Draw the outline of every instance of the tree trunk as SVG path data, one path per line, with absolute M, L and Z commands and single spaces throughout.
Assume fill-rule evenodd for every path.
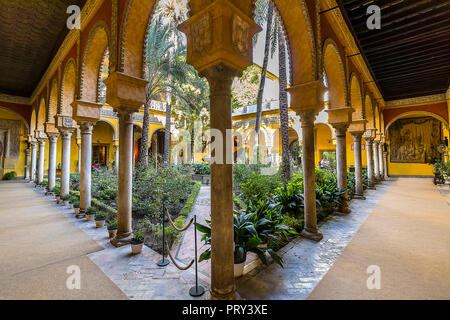
M 286 45 L 283 33 L 281 27 L 278 27 L 279 55 L 279 97 L 280 119 L 281 126 L 282 148 L 282 168 L 283 178 L 286 183 L 290 178 L 290 171 L 289 148 L 289 125 L 288 102 L 286 89 L 287 87 L 286 54 Z
M 263 95 L 266 81 L 266 75 L 268 66 L 270 50 L 271 38 L 272 25 L 273 17 L 273 8 L 271 3 L 269 1 L 268 7 L 267 26 L 265 43 L 265 47 L 263 63 L 262 68 L 261 77 L 257 98 L 256 123 L 255 126 L 255 141 L 259 146 L 259 135 L 261 122 L 262 112 Z M 258 151 L 258 157 L 259 155 L 259 149 Z
M 150 116 L 149 112 L 150 106 L 150 101 L 149 99 L 144 106 L 144 112 L 142 136 L 139 152 L 138 157 L 137 167 L 141 169 L 147 169 L 148 167 L 148 150 L 149 134 Z
M 170 163 L 170 155 L 171 129 L 171 97 L 171 91 L 169 89 L 168 91 L 166 102 L 167 100 L 166 109 L 166 121 L 165 126 L 164 145 L 163 167 L 168 167 Z M 170 84 L 171 79 L 170 74 L 169 77 L 168 81 Z

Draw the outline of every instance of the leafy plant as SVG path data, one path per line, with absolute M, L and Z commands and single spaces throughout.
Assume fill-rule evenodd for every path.
M 137 241 L 142 242 L 144 240 L 145 236 L 143 231 L 138 229 L 139 230 L 135 230 L 133 231 L 134 239 Z
M 95 214 L 96 211 L 94 207 L 88 207 L 86 213 L 89 214 Z
M 75 208 L 79 208 L 80 207 L 80 203 L 78 199 L 74 201 L 73 202 L 73 207 Z
M 3 180 L 12 180 L 16 178 L 17 177 L 17 173 L 14 171 L 7 173 L 3 176 Z
M 112 220 L 108 222 L 108 230 L 112 230 L 116 229 L 118 224 L 117 219 L 112 219 Z
M 106 219 L 107 215 L 107 213 L 105 212 L 97 212 L 95 215 L 96 219 L 101 220 L 102 220 Z
M 64 194 L 63 200 L 67 201 L 71 200 L 71 195 L 70 194 L 66 194 L 65 196 Z
M 192 165 L 194 166 L 192 167 L 195 174 L 208 175 L 210 174 L 210 166 L 207 164 L 200 163 L 196 163 Z

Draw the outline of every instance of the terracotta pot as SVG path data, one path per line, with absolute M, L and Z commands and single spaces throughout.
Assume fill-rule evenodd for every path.
M 245 260 L 242 262 L 235 262 L 234 265 L 234 277 L 237 278 L 243 275 L 244 271 L 245 264 Z
M 103 228 L 105 224 L 105 219 L 95 219 L 96 224 L 96 228 Z
M 141 241 L 132 241 L 131 244 L 131 248 L 132 254 L 138 254 L 142 252 L 143 244 L 143 242 Z
M 81 209 L 77 208 L 74 208 L 74 214 L 79 214 L 79 210 Z
M 85 214 L 85 217 L 87 221 L 93 221 L 95 216 L 95 214 Z
M 109 237 L 111 239 L 115 237 L 117 233 L 117 228 L 115 229 L 108 229 Z

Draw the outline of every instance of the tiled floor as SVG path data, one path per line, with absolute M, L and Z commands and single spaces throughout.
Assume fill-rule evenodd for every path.
M 281 250 L 284 263 L 284 269 L 274 264 L 267 266 L 261 266 L 239 279 L 237 286 L 239 295 L 244 299 L 290 299 L 295 300 L 307 298 L 314 288 L 327 272 L 359 229 L 374 208 L 389 188 L 392 182 L 385 181 L 377 186 L 377 190 L 369 190 L 365 195 L 367 200 L 351 200 L 350 207 L 353 213 L 343 216 L 333 215 L 329 217 L 319 225 L 319 229 L 325 237 L 318 243 L 308 240 L 299 238 L 293 241 Z
M 318 243 L 302 239 L 296 239 L 281 250 L 285 264 L 284 270 L 273 264 L 266 267 L 258 266 L 237 281 L 238 293 L 242 299 L 305 299 L 339 256 L 372 210 L 384 194 L 388 190 L 391 183 L 387 181 L 377 186 L 377 191 L 368 191 L 366 195 L 367 200 L 355 200 L 351 202 L 352 214 L 344 216 L 331 216 L 319 226 L 325 238 Z M 145 245 L 142 254 L 133 256 L 130 252 L 130 246 L 115 248 L 110 244 L 106 228 L 99 229 L 95 228 L 95 223 L 76 219 L 71 210 L 61 206 L 57 206 L 64 215 L 106 249 L 87 255 L 130 299 L 193 299 L 188 293 L 189 289 L 195 284 L 194 268 L 187 271 L 180 271 L 172 263 L 166 268 L 157 267 L 156 262 L 162 257 Z M 180 265 L 187 264 L 194 256 L 193 225 L 186 232 L 179 245 L 174 247 L 172 254 Z M 203 185 L 192 213 L 197 215 L 200 223 L 209 217 L 209 201 L 210 188 Z M 199 284 L 209 289 L 210 274 L 208 262 L 199 263 Z M 198 234 L 199 252 L 204 251 L 200 239 L 202 234 Z M 203 297 L 195 299 L 206 299 L 210 296 L 206 293 Z M 254 264 L 245 268 L 252 269 Z M 52 197 L 46 197 L 50 202 Z

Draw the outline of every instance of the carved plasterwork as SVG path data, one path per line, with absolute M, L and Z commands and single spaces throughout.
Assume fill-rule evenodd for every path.
M 397 107 L 414 105 L 432 103 L 445 102 L 446 100 L 446 95 L 444 94 L 437 94 L 435 95 L 425 96 L 406 99 L 397 100 L 389 101 L 386 102 L 386 108 L 392 108 Z
M 239 53 L 244 54 L 248 52 L 250 46 L 250 42 L 248 40 L 251 31 L 250 29 L 250 25 L 239 16 L 234 14 L 233 20 L 232 35 L 232 40 L 235 47 Z
M 212 30 L 210 14 L 206 14 L 200 19 L 195 23 L 191 24 L 190 30 L 192 37 L 192 43 L 193 49 L 195 53 L 202 53 L 210 49 L 212 44 Z

